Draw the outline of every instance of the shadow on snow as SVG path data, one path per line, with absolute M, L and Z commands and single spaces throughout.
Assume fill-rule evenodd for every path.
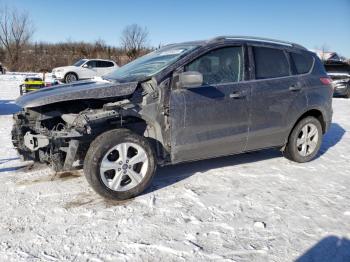
M 350 240 L 346 238 L 340 238 L 336 236 L 329 236 L 324 238 L 308 250 L 301 256 L 295 262 L 350 262 Z
M 267 149 L 263 150 L 231 156 L 228 156 L 211 159 L 179 164 L 171 166 L 159 167 L 151 187 L 145 192 L 145 194 L 171 185 L 189 177 L 197 173 L 205 172 L 211 169 L 221 168 L 230 166 L 261 161 L 282 156 L 282 154 L 279 150 L 273 149 Z M 324 137 L 317 159 L 338 143 L 346 132 L 338 123 L 332 123 L 330 128 Z

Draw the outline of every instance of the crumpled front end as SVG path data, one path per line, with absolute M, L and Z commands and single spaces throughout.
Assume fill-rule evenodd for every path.
M 47 163 L 56 171 L 70 170 L 76 160 L 83 160 L 89 145 L 95 137 L 106 130 L 120 126 L 122 122 L 121 106 L 129 103 L 129 100 L 122 100 L 122 101 L 106 104 L 102 107 L 93 109 L 94 108 L 87 109 L 77 112 L 65 109 L 66 112 L 55 109 L 43 109 L 39 108 L 33 109 L 24 109 L 20 112 L 14 115 L 14 124 L 12 132 L 12 143 L 24 160 L 33 160 L 36 162 Z
M 121 84 L 103 80 L 94 80 L 92 81 L 79 82 L 69 85 L 62 85 L 33 92 L 23 96 L 16 100 L 16 104 L 22 107 L 22 111 L 14 115 L 14 124 L 12 132 L 12 140 L 14 145 L 24 160 L 33 160 L 37 162 L 49 163 L 54 170 L 70 170 L 75 160 L 82 160 L 91 141 L 100 133 L 104 130 L 114 127 L 120 122 L 118 119 L 119 114 L 117 110 L 108 110 L 103 107 L 111 101 L 119 101 L 131 96 L 134 94 L 138 83 L 136 82 Z
M 84 131 L 79 132 L 77 129 L 70 129 L 67 125 L 63 123 L 58 115 L 58 112 L 49 112 L 42 114 L 32 110 L 22 110 L 22 111 L 14 115 L 14 123 L 12 131 L 12 141 L 20 156 L 22 156 L 23 160 L 34 160 L 35 162 L 48 163 L 55 171 L 63 170 L 68 150 L 70 146 L 70 141 L 73 139 L 78 139 L 83 135 Z

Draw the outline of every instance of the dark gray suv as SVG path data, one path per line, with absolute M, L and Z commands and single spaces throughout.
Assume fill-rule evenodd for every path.
M 125 199 L 133 197 L 144 191 L 151 182 L 157 166 L 204 159 L 273 147 L 281 150 L 288 159 L 298 162 L 308 162 L 316 156 L 320 147 L 323 135 L 329 128 L 332 116 L 332 85 L 319 58 L 313 53 L 297 44 L 275 40 L 250 37 L 224 37 L 203 41 L 190 42 L 165 46 L 126 65 L 99 80 L 85 81 L 45 89 L 27 94 L 16 101 L 24 110 L 14 115 L 15 122 L 12 134 L 13 143 L 23 158 L 50 164 L 55 171 L 71 170 L 76 163 L 83 163 L 85 176 L 92 187 L 102 196 L 115 199 Z

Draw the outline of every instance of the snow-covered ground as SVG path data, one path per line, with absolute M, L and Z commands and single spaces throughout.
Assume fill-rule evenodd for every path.
M 93 192 L 80 172 L 56 175 L 46 167 L 32 167 L 18 159 L 10 141 L 11 115 L 17 108 L 12 102 L 18 95 L 19 76 L 0 76 L 0 261 L 199 261 L 293 261 L 350 261 L 350 100 L 334 99 L 334 120 L 331 129 L 325 137 L 318 159 L 306 164 L 299 164 L 291 162 L 282 157 L 280 151 L 266 150 L 258 152 L 160 168 L 151 188 L 143 195 L 129 201 L 120 202 L 106 201 Z

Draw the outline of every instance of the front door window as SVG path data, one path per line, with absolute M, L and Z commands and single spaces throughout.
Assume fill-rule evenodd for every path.
M 230 47 L 213 50 L 198 58 L 186 66 L 185 67 L 185 71 L 195 71 L 200 72 L 203 76 L 203 85 L 213 85 L 218 84 L 238 82 L 244 79 L 243 49 L 243 48 L 239 46 L 235 47 Z

